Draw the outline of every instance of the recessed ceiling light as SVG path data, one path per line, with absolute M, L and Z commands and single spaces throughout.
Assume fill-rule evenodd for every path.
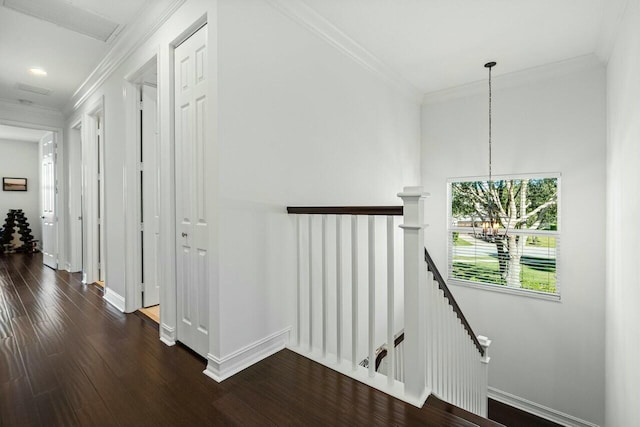
M 42 69 L 44 68 L 36 67 L 31 67 L 33 68 L 29 68 L 29 73 L 35 76 L 46 76 L 47 74 L 46 70 Z

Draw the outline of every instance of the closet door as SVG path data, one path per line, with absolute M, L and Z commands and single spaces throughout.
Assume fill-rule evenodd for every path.
M 57 234 L 56 207 L 56 194 L 55 169 L 56 145 L 53 133 L 49 133 L 42 138 L 40 142 L 41 148 L 41 209 L 42 231 L 42 243 L 43 264 L 52 268 L 57 269 Z
M 209 326 L 208 305 L 208 290 L 209 280 L 208 273 L 209 257 L 208 226 L 209 220 L 206 205 L 207 184 L 205 180 L 205 159 L 207 127 L 207 48 L 206 44 L 207 29 L 205 25 L 175 49 L 175 152 L 176 216 L 177 312 L 178 316 L 177 339 L 201 355 L 206 356 L 208 352 L 208 330 Z
M 142 258 L 143 306 L 147 307 L 159 304 L 159 284 L 157 260 L 159 256 L 159 233 L 160 213 L 158 196 L 159 188 L 159 173 L 157 121 L 157 89 L 148 85 L 141 85 L 142 111 L 141 141 L 142 149 L 141 161 L 143 165 L 142 176 L 142 195 L 141 199 L 142 213 Z

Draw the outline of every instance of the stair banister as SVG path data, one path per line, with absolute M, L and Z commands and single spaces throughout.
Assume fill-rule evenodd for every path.
M 398 196 L 403 200 L 404 210 L 404 223 L 399 226 L 403 229 L 404 237 L 404 330 L 405 336 L 404 347 L 404 362 L 405 372 L 411 372 L 405 379 L 405 394 L 408 398 L 417 402 L 424 402 L 430 392 L 427 387 L 425 357 L 426 359 L 426 345 L 425 336 L 426 330 L 424 317 L 426 296 L 425 288 L 426 274 L 422 252 L 424 247 L 424 200 L 427 195 L 421 187 L 406 187 Z

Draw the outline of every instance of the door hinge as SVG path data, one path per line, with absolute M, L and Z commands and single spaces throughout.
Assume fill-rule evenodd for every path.
M 140 282 L 140 291 L 143 292 L 145 291 L 145 286 L 144 282 Z
M 139 225 L 139 231 L 143 232 L 144 230 L 144 224 L 142 221 Z

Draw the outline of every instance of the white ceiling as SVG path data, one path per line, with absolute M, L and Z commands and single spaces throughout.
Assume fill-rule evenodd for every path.
M 393 69 L 422 92 L 426 93 L 457 86 L 486 78 L 487 73 L 483 65 L 491 59 L 498 62 L 494 75 L 512 72 L 596 52 L 601 34 L 605 0 L 403 0 L 399 1 L 381 0 L 304 0 L 305 3 Z
M 0 70 L 0 97 L 14 101 L 25 100 L 34 104 L 61 110 L 72 95 L 105 55 L 117 38 L 113 38 L 107 43 L 40 19 L 0 6 L 0 56 L 2 63 Z M 90 12 L 120 25 L 119 32 L 131 21 L 150 0 L 66 0 L 67 3 L 80 9 L 85 12 Z M 23 91 L 16 88 L 18 83 L 50 90 L 49 96 Z M 44 77 L 31 76 L 27 70 L 32 67 L 42 67 L 49 73 Z M 26 3 L 45 3 L 51 0 L 20 0 Z
M 0 140 L 20 141 L 31 142 L 37 142 L 45 135 L 51 131 L 31 129 L 24 128 L 4 125 L 0 125 Z
M 614 4 L 624 4 L 623 0 L 327 0 L 301 0 L 425 94 L 487 78 L 484 62 L 495 60 L 499 64 L 494 70 L 495 76 L 596 52 L 603 39 L 603 17 Z M 73 94 L 106 54 L 117 38 L 106 43 L 0 5 L 0 97 L 15 102 L 21 100 L 61 111 Z M 58 0 L 120 24 L 118 32 L 157 0 Z M 35 94 L 16 89 L 17 83 L 50 90 L 50 95 Z M 43 67 L 49 74 L 45 77 L 30 76 L 27 69 L 34 66 Z M 45 4 L 53 0 L 17 0 L 23 2 Z M 608 24 L 610 33 L 614 19 L 610 17 Z

